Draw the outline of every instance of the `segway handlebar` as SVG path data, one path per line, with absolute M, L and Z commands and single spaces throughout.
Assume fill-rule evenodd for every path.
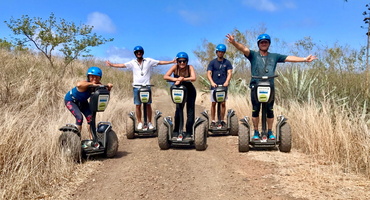
M 108 89 L 110 87 L 107 85 L 102 85 L 104 84 L 100 85 L 89 85 L 88 88 L 94 88 L 92 89 L 96 90 L 100 88 L 104 88 Z
M 271 79 L 278 77 L 280 75 L 275 75 L 271 76 L 252 76 L 252 78 L 259 79 L 264 79 L 262 80 Z
M 132 86 L 136 87 L 134 86 L 139 87 L 150 87 L 155 85 L 149 84 L 135 84 Z

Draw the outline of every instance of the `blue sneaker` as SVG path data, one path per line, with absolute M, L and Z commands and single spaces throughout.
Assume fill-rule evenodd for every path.
M 255 130 L 254 133 L 254 137 L 253 135 L 252 140 L 260 140 L 259 132 Z
M 276 138 L 273 134 L 273 132 L 272 131 L 268 131 L 269 140 L 275 140 Z

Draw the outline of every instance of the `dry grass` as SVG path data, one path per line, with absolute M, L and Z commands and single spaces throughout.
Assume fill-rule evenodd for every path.
M 0 108 L 2 112 L 0 128 L 1 135 L 0 142 L 0 199 L 25 199 L 52 198 L 62 186 L 70 184 L 71 180 L 76 180 L 89 170 L 89 167 L 100 164 L 96 162 L 89 162 L 83 165 L 79 165 L 63 158 L 57 148 L 57 141 L 60 134 L 58 128 L 66 123 L 74 123 L 74 118 L 64 106 L 63 101 L 64 94 L 79 80 L 84 78 L 86 69 L 90 66 L 95 65 L 103 68 L 103 83 L 110 82 L 114 83 L 110 104 L 105 113 L 98 113 L 98 120 L 111 121 L 120 140 L 124 135 L 128 111 L 133 109 L 131 86 L 132 73 L 116 73 L 120 70 L 104 67 L 103 62 L 93 60 L 76 62 L 68 68 L 65 78 L 57 77 L 48 66 L 46 61 L 43 57 L 36 55 L 0 52 L 0 64 L 2 72 L 0 76 L 4 83 L 0 85 Z M 355 172 L 370 175 L 369 156 L 370 143 L 368 126 L 361 117 L 347 111 L 335 103 L 329 101 L 318 104 L 312 103 L 299 104 L 296 102 L 290 101 L 285 103 L 277 102 L 275 109 L 276 115 L 283 114 L 287 116 L 292 127 L 294 149 L 310 154 L 319 161 L 325 164 L 339 164 L 341 170 Z M 249 94 L 230 96 L 226 107 L 235 109 L 239 118 L 251 115 L 251 104 Z M 197 103 L 209 105 L 209 94 L 203 95 L 199 92 Z M 83 137 L 87 137 L 85 127 Z M 160 85 L 158 80 L 153 84 Z
M 348 111 L 333 101 L 326 101 L 318 103 L 299 103 L 295 101 L 289 101 L 285 102 L 277 102 L 274 108 L 275 112 L 275 116 L 282 115 L 286 116 L 292 129 L 292 140 L 293 148 L 312 156 L 320 163 L 327 165 L 338 164 L 341 166 L 341 170 L 345 172 L 353 172 L 363 174 L 370 177 L 370 138 L 368 126 L 363 117 L 354 113 Z M 245 96 L 230 96 L 227 106 L 233 108 L 241 119 L 244 116 L 251 116 L 251 103 L 249 97 L 249 93 Z
M 0 56 L 0 64 L 2 69 L 1 78 L 4 82 L 0 87 L 2 116 L 0 114 L 0 131 L 2 136 L 0 140 L 0 190 L 0 199 L 30 199 L 51 197 L 62 186 L 67 184 L 79 174 L 86 170 L 85 166 L 75 164 L 71 160 L 67 160 L 60 155 L 57 142 L 60 134 L 58 128 L 67 123 L 74 123 L 74 118 L 64 106 L 63 99 L 66 92 L 73 87 L 78 80 L 84 79 L 86 70 L 89 66 L 81 62 L 77 62 L 71 66 L 75 75 L 67 74 L 65 78 L 57 77 L 48 66 L 46 61 L 43 57 L 22 53 L 17 54 L 1 51 Z M 125 101 L 131 95 L 130 84 L 131 73 L 117 73 L 117 69 L 110 69 L 103 67 L 104 74 L 103 82 L 111 82 L 115 83 L 110 106 L 107 113 L 98 114 L 98 120 L 110 121 L 114 123 L 118 136 L 122 136 L 124 132 L 124 125 L 123 120 L 127 118 L 125 110 L 133 103 Z M 82 137 L 87 137 L 86 126 Z

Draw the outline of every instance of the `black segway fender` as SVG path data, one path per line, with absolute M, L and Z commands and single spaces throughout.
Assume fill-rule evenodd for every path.
M 63 132 L 71 132 L 76 133 L 80 138 L 81 136 L 80 132 L 78 128 L 75 124 L 74 124 L 66 124 L 66 125 L 58 129 Z

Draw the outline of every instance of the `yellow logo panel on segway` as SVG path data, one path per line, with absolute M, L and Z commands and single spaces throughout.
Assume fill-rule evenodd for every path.
M 183 101 L 184 95 L 184 91 L 182 90 L 173 90 L 172 93 L 172 95 L 174 103 L 182 103 Z
M 257 93 L 258 101 L 262 103 L 265 103 L 269 101 L 270 96 L 271 92 L 271 88 L 269 87 L 258 87 L 257 89 Z
M 142 103 L 148 103 L 149 101 L 149 92 L 140 92 L 140 98 Z
M 106 108 L 108 104 L 109 99 L 109 95 L 100 95 L 98 99 L 98 106 L 97 110 L 98 109 L 97 111 L 104 111 Z

